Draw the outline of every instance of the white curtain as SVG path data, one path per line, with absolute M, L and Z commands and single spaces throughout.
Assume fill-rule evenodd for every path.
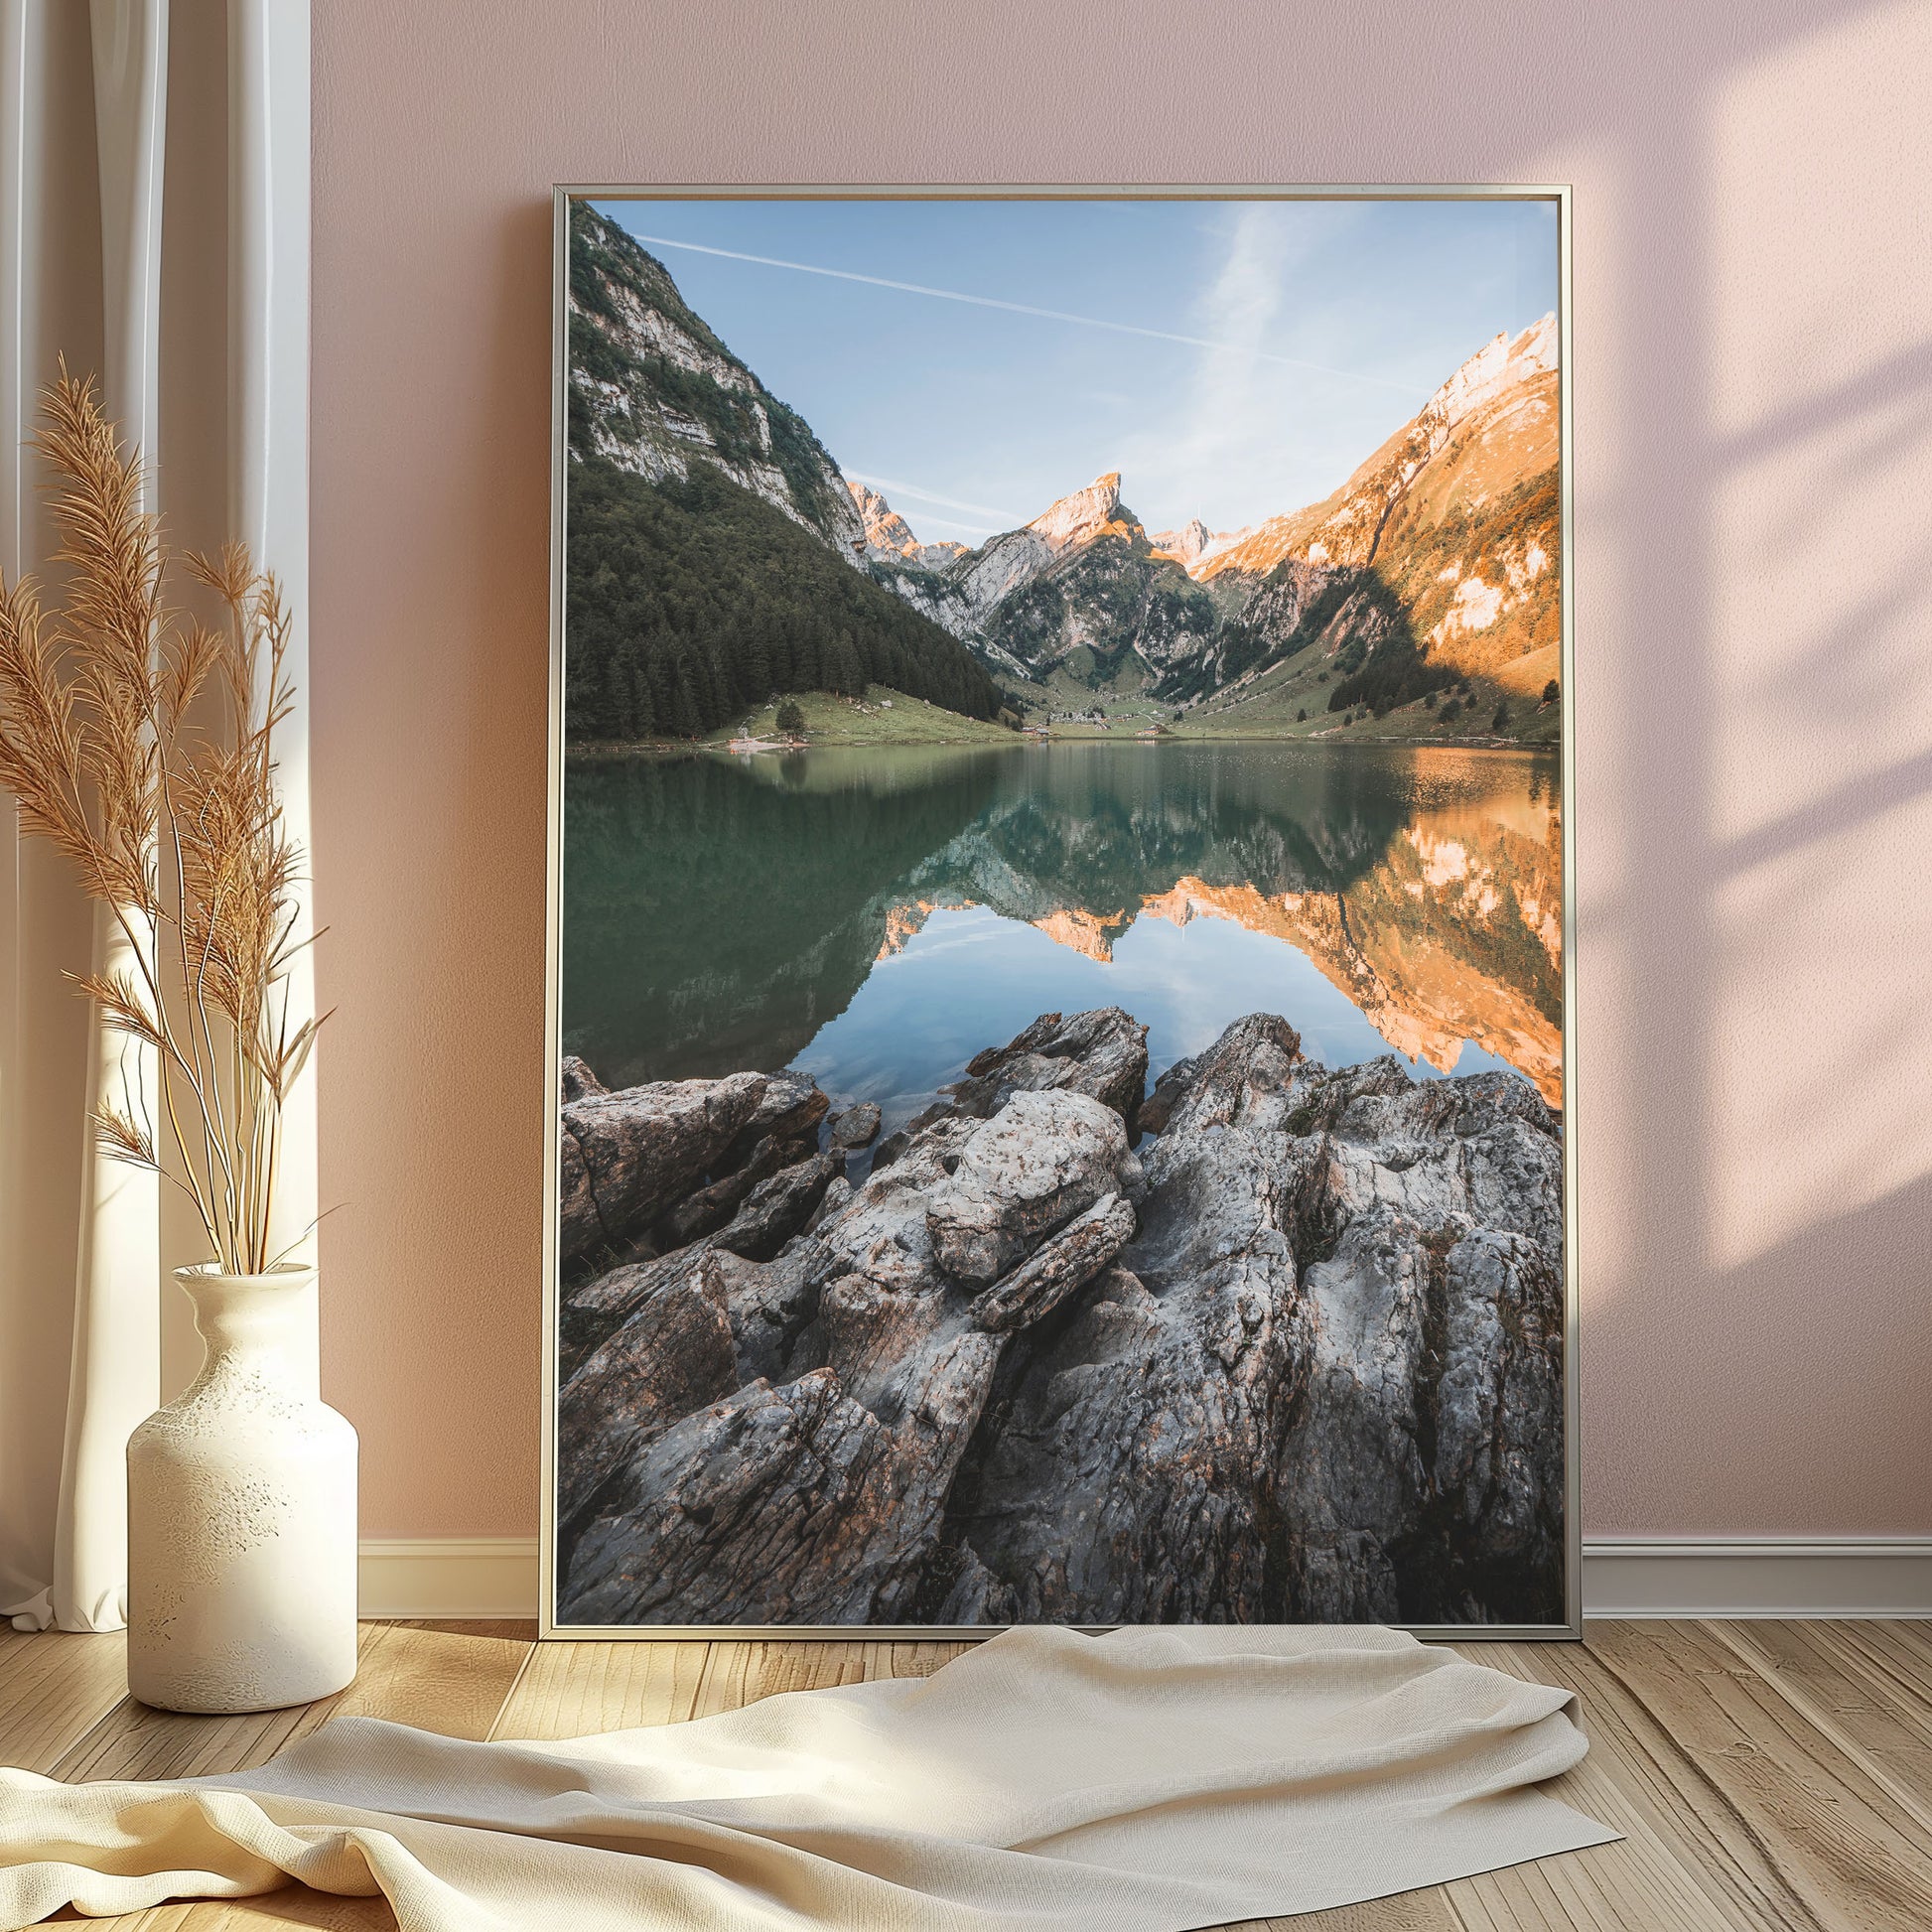
M 0 0 L 0 569 L 59 584 L 35 461 L 22 446 L 58 359 L 98 376 L 106 407 L 146 460 L 150 498 L 175 542 L 202 549 L 238 535 L 281 576 L 296 620 L 292 669 L 306 698 L 309 187 L 309 4 L 292 0 Z M 62 975 L 111 961 L 113 925 L 88 907 L 58 856 L 18 833 L 12 798 L 0 791 L 0 1611 L 22 1629 L 113 1630 L 123 1623 L 126 1537 L 123 1450 L 128 1432 L 194 1370 L 200 1351 L 169 1268 L 205 1258 L 197 1228 L 159 1181 L 96 1156 L 84 1122 L 91 1096 L 104 1080 L 118 1090 L 119 1041 L 106 1037 Z M 285 1244 L 313 1225 L 317 1207 L 313 1072 L 288 1115 L 279 1231 Z M 299 711 L 282 740 L 282 790 L 292 831 L 308 847 L 307 717 Z M 306 955 L 297 1009 L 313 1010 Z

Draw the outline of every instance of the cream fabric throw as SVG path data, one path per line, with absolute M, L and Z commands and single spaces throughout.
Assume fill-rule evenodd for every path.
M 19 1771 L 0 1772 L 0 1927 L 21 1928 L 68 1904 L 97 1916 L 178 1897 L 257 1895 L 295 1877 L 325 1892 L 389 1896 L 404 1932 L 1167 1932 L 1337 1905 L 1603 1842 L 1617 1836 L 1533 1788 L 1585 1755 L 1567 1692 L 1526 1683 L 1386 1629 L 1136 1629 L 1094 1638 L 1048 1627 L 1000 1634 L 929 1676 L 779 1695 L 724 1716 L 562 1742 L 467 1742 L 363 1718 L 334 1721 L 257 1771 L 175 1782 L 67 1785 Z

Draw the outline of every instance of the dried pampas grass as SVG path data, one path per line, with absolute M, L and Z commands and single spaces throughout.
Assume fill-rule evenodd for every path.
M 189 618 L 167 598 L 168 556 L 154 515 L 142 509 L 141 467 L 102 414 L 92 383 L 71 378 L 63 363 L 34 445 L 49 467 L 68 588 L 61 609 L 47 613 L 31 580 L 0 584 L 0 779 L 17 797 L 21 823 L 68 855 L 88 894 L 111 908 L 136 963 L 130 970 L 75 978 L 109 1025 L 157 1059 L 156 1095 L 124 1075 L 121 1101 L 94 1112 L 97 1142 L 108 1155 L 159 1172 L 191 1193 L 220 1268 L 231 1273 L 258 1273 L 281 1258 L 268 1250 L 285 1100 L 308 1059 L 320 1021 L 290 1022 L 290 969 L 299 951 L 299 855 L 286 833 L 277 793 L 274 741 L 294 702 L 286 667 L 290 622 L 276 580 L 235 543 L 213 558 L 186 555 L 179 567 L 216 598 L 225 620 L 213 627 Z

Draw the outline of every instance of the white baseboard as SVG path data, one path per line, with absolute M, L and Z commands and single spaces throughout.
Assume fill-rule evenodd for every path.
M 1584 1550 L 1583 1599 L 1586 1617 L 1932 1617 L 1932 1536 L 1879 1537 L 1773 1537 L 1586 1539 Z
M 1583 1600 L 1587 1617 L 1796 1617 L 1932 1616 L 1932 1536 L 1891 1537 L 1629 1538 L 1585 1541 Z M 534 1537 L 368 1540 L 360 1545 L 360 1598 L 364 1616 L 397 1618 L 534 1617 L 539 1593 L 538 1545 Z
M 360 1613 L 365 1617 L 474 1619 L 536 1616 L 539 1591 L 538 1541 L 533 1537 L 493 1537 L 364 1540 L 359 1544 L 358 1588 Z

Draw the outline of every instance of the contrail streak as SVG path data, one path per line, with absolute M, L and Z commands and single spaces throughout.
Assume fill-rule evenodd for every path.
M 963 546 L 970 549 L 980 547 L 979 540 L 1004 533 L 1005 526 L 986 526 L 967 522 L 922 510 L 920 514 L 921 529 L 950 530 L 976 540 Z
M 634 238 L 645 244 L 805 273 L 1032 317 L 1099 329 L 1120 334 L 1243 355 L 1343 379 L 1368 383 L 1407 395 L 1428 395 L 1425 389 L 1362 372 L 1346 370 L 1273 352 L 1113 321 L 849 271 L 635 232 Z
M 1000 520 L 986 527 L 991 533 L 1016 528 L 1028 520 L 998 508 L 944 496 L 902 482 L 853 470 L 843 470 L 844 476 L 897 497 L 903 496 Z

